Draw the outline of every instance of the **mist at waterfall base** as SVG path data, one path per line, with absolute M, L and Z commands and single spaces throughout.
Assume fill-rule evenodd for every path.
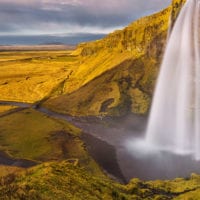
M 151 179 L 157 179 L 181 177 L 188 177 L 192 172 L 200 173 L 200 0 L 188 0 L 182 8 L 171 33 L 168 40 L 159 75 L 156 86 L 146 131 L 143 136 L 143 138 L 134 138 L 125 142 L 127 148 L 138 166 L 138 169 L 132 169 L 139 172 L 138 178 Z M 146 174 L 148 178 L 144 178 Z

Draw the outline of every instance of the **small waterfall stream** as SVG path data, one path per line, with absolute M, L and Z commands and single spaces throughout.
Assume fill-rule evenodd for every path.
M 200 0 L 188 0 L 181 10 L 168 41 L 155 91 L 146 134 L 145 143 L 159 150 L 170 151 L 177 154 L 191 154 L 196 160 L 200 160 Z

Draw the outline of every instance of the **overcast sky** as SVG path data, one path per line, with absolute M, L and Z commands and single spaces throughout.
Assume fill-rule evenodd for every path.
M 171 0 L 0 0 L 0 35 L 27 35 L 50 34 L 57 34 L 90 33 L 107 33 L 127 25 L 131 22 L 138 18 L 158 11 L 168 6 Z

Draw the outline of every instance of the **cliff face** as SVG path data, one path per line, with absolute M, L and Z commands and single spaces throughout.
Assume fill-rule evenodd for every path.
M 175 21 L 178 16 L 179 13 L 182 7 L 186 1 L 187 0 L 172 0 L 172 4 L 171 17 L 171 26 L 173 27 Z
M 174 0 L 168 8 L 156 14 L 137 20 L 122 30 L 118 30 L 101 40 L 80 44 L 74 55 L 78 55 L 78 63 L 65 83 L 64 90 L 64 94 L 58 97 L 55 97 L 46 102 L 46 106 L 58 111 L 74 115 L 120 115 L 125 114 L 131 110 L 133 113 L 144 114 L 148 112 L 153 91 L 164 49 L 166 42 L 167 34 L 171 15 L 172 26 L 184 2 L 183 0 Z
M 186 0 L 172 0 L 171 6 L 164 10 L 160 12 L 150 16 L 142 18 L 132 23 L 128 26 L 122 30 L 118 30 L 110 34 L 106 37 L 104 39 L 92 42 L 84 43 L 79 45 L 79 50 L 82 56 L 90 56 L 98 53 L 103 50 L 108 52 L 117 51 L 122 52 L 127 51 L 132 52 L 133 56 L 136 57 L 140 56 L 146 53 L 147 49 L 149 48 L 149 44 L 154 40 L 155 37 L 161 33 L 167 31 L 170 20 L 173 25 L 180 11 Z
M 103 39 L 95 42 L 86 43 L 79 46 L 82 49 L 81 54 L 83 56 L 87 56 L 96 54 L 103 50 L 104 51 L 110 52 L 110 53 L 114 51 L 122 53 L 127 51 L 132 53 L 133 57 L 138 57 L 144 54 L 146 51 L 149 45 L 155 36 L 166 30 L 168 25 L 168 19 L 167 21 L 170 11 L 170 9 L 168 8 L 157 14 L 151 15 L 153 16 L 145 17 L 143 18 L 134 22 L 127 27 L 123 30 L 119 30 L 112 33 Z

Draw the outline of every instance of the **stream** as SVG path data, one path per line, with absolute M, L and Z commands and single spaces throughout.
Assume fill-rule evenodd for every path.
M 83 132 L 81 139 L 85 142 L 87 148 L 90 154 L 105 171 L 122 182 L 126 183 L 133 177 L 144 180 L 167 179 L 171 179 L 179 177 L 189 177 L 191 173 L 200 173 L 200 162 L 193 159 L 189 156 L 178 155 L 167 152 L 152 152 L 145 146 L 143 146 L 138 142 L 139 148 L 138 152 L 138 147 L 136 148 L 129 145 L 129 141 L 138 141 L 145 135 L 145 130 L 147 122 L 147 117 L 139 115 L 131 114 L 124 117 L 105 117 L 103 118 L 87 116 L 89 117 L 74 117 L 54 112 L 38 105 L 24 103 L 20 102 L 0 101 L 0 105 L 11 105 L 21 107 L 17 109 L 23 109 L 32 108 L 50 117 L 58 119 L 66 120 L 82 130 Z M 2 155 L 0 153 L 0 164 Z M 30 163 L 31 167 L 34 163 Z M 5 160 L 5 154 L 4 156 L 4 162 Z

